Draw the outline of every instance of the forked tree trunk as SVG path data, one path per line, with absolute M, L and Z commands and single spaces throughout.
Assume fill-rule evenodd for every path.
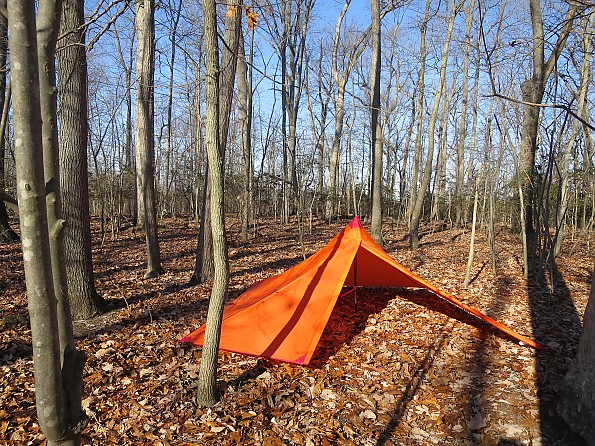
M 17 179 L 17 188 L 22 236 L 22 244 L 33 350 L 36 403 L 39 424 L 50 446 L 59 445 L 74 446 L 80 444 L 80 436 L 86 423 L 86 416 L 81 409 L 82 371 L 85 360 L 84 355 L 75 349 L 71 321 L 62 302 L 57 304 L 51 260 L 50 239 L 58 228 L 48 226 L 43 158 L 39 150 L 42 145 L 42 118 L 40 98 L 40 78 L 37 52 L 34 2 L 25 0 L 12 0 L 8 3 L 9 43 L 12 63 L 14 104 L 13 109 Z M 55 32 L 58 28 L 60 5 L 46 3 L 39 9 L 41 29 L 53 22 Z M 53 54 L 56 40 L 50 35 L 40 35 L 40 61 L 46 68 L 53 63 L 42 58 L 43 54 Z M 55 121 L 56 115 L 44 117 Z M 56 153 L 55 165 L 59 164 Z M 47 68 L 43 75 L 49 74 Z
M 219 109 L 219 54 L 217 38 L 217 25 L 216 6 L 214 0 L 203 0 L 204 26 L 204 37 L 206 57 L 206 130 L 205 134 L 211 189 L 210 208 L 215 270 L 206 324 L 206 329 L 198 380 L 197 395 L 197 402 L 202 405 L 210 407 L 217 403 L 220 398 L 217 386 L 218 350 L 221 330 L 222 316 L 229 277 L 229 270 L 227 258 L 227 248 L 224 219 L 223 172 L 223 166 L 220 148 Z
M 337 20 L 333 42 L 332 57 L 332 63 L 331 67 L 333 79 L 336 84 L 336 93 L 334 96 L 335 126 L 329 163 L 329 175 L 327 196 L 325 214 L 326 219 L 329 220 L 334 217 L 337 212 L 339 179 L 339 163 L 341 151 L 341 141 L 343 136 L 343 132 L 345 113 L 345 102 L 346 86 L 350 75 L 354 68 L 356 63 L 365 47 L 364 43 L 370 36 L 371 28 L 368 28 L 358 39 L 350 49 L 347 55 L 343 60 L 344 64 L 339 64 L 339 46 L 343 21 L 352 0 L 346 0 L 342 10 Z
M 93 278 L 89 205 L 87 153 L 88 123 L 87 118 L 87 68 L 84 30 L 84 4 L 78 0 L 63 0 L 63 9 L 60 27 L 62 38 L 59 44 L 60 48 L 57 53 L 58 67 L 60 111 L 60 136 L 59 140 L 60 154 L 60 186 L 62 194 L 62 214 L 67 223 L 64 229 L 64 250 L 68 291 L 71 311 L 74 320 L 89 319 L 103 312 L 105 303 L 95 289 Z
M 218 79 L 218 85 L 219 103 L 218 107 L 219 121 L 218 129 L 219 135 L 219 148 L 222 166 L 224 166 L 226 148 L 237 65 L 237 49 L 239 44 L 241 15 L 241 4 L 239 4 L 233 17 L 228 17 L 225 21 L 224 39 L 225 43 L 221 60 L 221 72 Z M 203 283 L 213 279 L 214 275 L 214 257 L 212 236 L 210 202 L 212 195 L 211 188 L 210 169 L 207 169 L 201 214 L 202 218 L 198 238 L 197 252 L 194 275 L 191 279 L 190 283 Z

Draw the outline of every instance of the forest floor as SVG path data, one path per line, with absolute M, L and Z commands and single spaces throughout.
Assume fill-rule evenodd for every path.
M 483 231 L 478 231 L 471 283 L 466 290 L 463 285 L 471 232 L 458 229 L 426 231 L 417 250 L 408 249 L 405 228 L 388 220 L 383 227 L 386 251 L 398 261 L 435 285 L 519 332 L 537 339 L 548 349 L 536 351 L 469 324 L 465 317 L 451 318 L 429 293 L 383 288 L 358 291 L 358 307 L 348 298 L 338 301 L 310 367 L 269 362 L 238 354 L 220 353 L 220 381 L 223 398 L 217 406 L 206 410 L 195 403 L 195 385 L 202 350 L 178 341 L 205 321 L 210 285 L 187 286 L 194 267 L 197 227 L 186 219 L 161 221 L 160 244 L 165 273 L 156 279 L 144 280 L 144 234 L 127 230 L 101 244 L 97 226 L 94 231 L 94 266 L 97 291 L 106 298 L 111 311 L 95 320 L 74 323 L 78 347 L 86 352 L 84 407 L 90 418 L 82 440 L 84 445 L 432 445 L 579 445 L 556 416 L 555 403 L 561 381 L 576 351 L 589 289 L 589 275 L 595 256 L 586 239 L 567 240 L 550 282 L 535 278 L 528 287 L 522 275 L 520 237 L 502 228 L 497 235 L 497 275 L 492 274 L 489 248 Z M 0 244 L 0 444 L 45 444 L 36 421 L 32 353 L 20 244 Z M 272 221 L 262 221 L 255 236 L 246 244 L 239 243 L 237 222 L 230 226 L 230 301 L 252 284 L 297 264 L 302 258 L 296 225 L 281 225 Z M 331 225 L 318 221 L 305 229 L 304 250 L 310 256 L 347 224 L 347 220 Z

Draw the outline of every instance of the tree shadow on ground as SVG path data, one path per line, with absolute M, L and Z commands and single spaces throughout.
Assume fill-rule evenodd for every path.
M 474 351 L 472 359 L 468 361 L 467 369 L 469 375 L 473 377 L 473 381 L 469 388 L 467 403 L 462 409 L 465 414 L 464 418 L 469 421 L 466 427 L 467 430 L 465 440 L 468 445 L 479 445 L 484 443 L 475 434 L 481 433 L 485 426 L 483 421 L 489 417 L 485 403 L 486 399 L 486 389 L 488 385 L 486 381 L 486 372 L 490 365 L 490 354 L 487 342 L 487 331 L 482 331 L 480 335 L 480 339 Z M 504 311 L 506 310 L 506 306 L 510 304 L 514 305 L 514 301 L 510 302 L 510 295 L 509 286 L 511 282 L 510 278 L 500 275 L 497 279 L 497 287 L 494 300 L 487 310 L 487 314 L 492 315 L 496 318 Z M 498 445 L 508 445 L 510 446 L 519 445 L 515 439 L 510 439 L 500 438 Z M 519 343 L 515 339 L 514 343 Z
M 0 343 L 0 366 L 8 365 L 19 359 L 27 358 L 32 356 L 32 347 L 31 343 L 27 343 L 18 339 L 13 340 L 9 340 L 7 344 Z
M 566 423 L 557 413 L 555 408 L 558 396 L 559 386 L 569 366 L 569 360 L 575 356 L 582 328 L 581 321 L 568 287 L 555 261 L 551 259 L 548 271 L 539 265 L 538 258 L 529 261 L 529 277 L 527 285 L 534 338 L 549 348 L 536 352 L 536 364 L 540 422 L 542 445 L 546 446 L 571 445 L 576 446 L 586 444 L 582 439 L 572 432 Z
M 409 403 L 414 397 L 422 385 L 435 359 L 438 355 L 444 345 L 452 328 L 452 324 L 449 329 L 445 328 L 439 337 L 434 339 L 430 346 L 424 358 L 419 364 L 417 368 L 412 375 L 410 380 L 405 387 L 401 396 L 396 402 L 392 417 L 385 429 L 376 441 L 376 446 L 383 446 L 393 439 L 393 435 L 406 413 Z

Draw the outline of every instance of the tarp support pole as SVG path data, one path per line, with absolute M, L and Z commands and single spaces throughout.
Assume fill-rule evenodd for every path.
M 354 258 L 354 304 L 356 314 L 358 312 L 357 291 L 357 260 L 358 256 L 356 251 L 356 254 Z

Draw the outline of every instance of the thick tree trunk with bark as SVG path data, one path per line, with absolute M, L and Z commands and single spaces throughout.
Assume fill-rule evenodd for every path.
M 210 407 L 217 403 L 220 398 L 217 384 L 218 350 L 220 337 L 222 316 L 229 278 L 229 270 L 227 258 L 227 248 L 224 219 L 223 182 L 223 160 L 220 149 L 219 108 L 219 81 L 220 77 L 219 64 L 219 54 L 217 38 L 216 7 L 214 0 L 203 0 L 204 26 L 204 34 L 206 57 L 206 90 L 207 100 L 206 131 L 205 135 L 211 188 L 210 209 L 215 270 L 206 324 L 207 325 L 200 366 L 197 391 L 197 402 L 202 405 Z
M 23 0 L 11 0 L 8 5 L 8 18 L 10 33 L 11 68 L 13 75 L 14 104 L 13 109 L 19 212 L 21 222 L 22 244 L 33 350 L 37 412 L 39 424 L 50 445 L 78 445 L 86 420 L 84 413 L 81 409 L 82 375 L 85 356 L 75 349 L 71 322 L 64 310 L 69 304 L 56 301 L 50 244 L 50 240 L 60 228 L 49 226 L 46 202 L 46 179 L 44 175 L 44 155 L 40 150 L 42 146 L 42 119 L 40 93 L 40 78 L 48 74 L 47 66 L 53 65 L 53 61 L 43 59 L 43 54 L 54 54 L 51 46 L 55 46 L 55 36 L 50 35 L 58 30 L 60 4 L 44 4 L 39 10 L 41 28 L 49 31 L 49 35 L 40 34 L 40 60 L 45 72 L 40 76 L 37 53 L 34 2 Z M 51 23 L 53 28 L 43 28 Z M 49 98 L 52 92 L 44 92 Z M 54 162 L 58 166 L 57 153 Z
M 59 43 L 60 48 L 57 53 L 58 67 L 60 111 L 59 145 L 60 149 L 60 186 L 62 194 L 62 214 L 67 223 L 64 229 L 64 250 L 69 298 L 72 315 L 75 320 L 92 318 L 104 311 L 104 302 L 95 289 L 93 278 L 89 205 L 87 153 L 88 126 L 87 115 L 87 68 L 84 31 L 84 4 L 78 0 L 63 0 L 63 9 L 60 27 L 62 38 Z
M 55 0 L 40 3 L 38 10 L 37 25 L 37 43 L 39 74 L 40 107 L 42 123 L 42 139 L 44 174 L 44 178 L 46 186 L 46 202 L 47 220 L 50 238 L 50 250 L 52 267 L 54 291 L 58 304 L 58 316 L 60 340 L 61 344 L 65 345 L 71 336 L 71 317 L 68 296 L 63 240 L 64 232 L 64 221 L 61 214 L 61 200 L 58 145 L 56 72 L 55 67 L 55 51 L 61 12 L 61 0 Z
M 147 255 L 147 268 L 144 278 L 153 278 L 163 273 L 160 260 L 160 251 L 157 230 L 157 215 L 154 179 L 155 174 L 154 123 L 154 67 L 155 45 L 154 16 L 155 0 L 136 0 L 136 17 L 135 21 L 137 38 L 136 70 L 137 84 L 135 138 L 138 215 L 138 224 L 145 228 Z

